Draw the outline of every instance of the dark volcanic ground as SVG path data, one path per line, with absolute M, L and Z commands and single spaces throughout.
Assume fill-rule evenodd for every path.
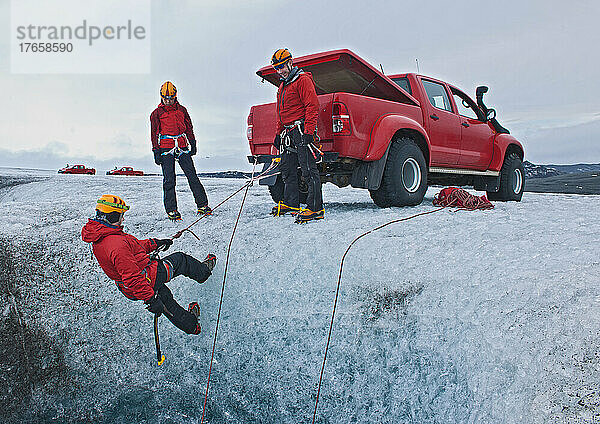
M 542 178 L 526 179 L 525 191 L 529 192 L 548 193 L 577 194 L 600 194 L 600 172 L 597 171 L 593 172 L 567 174 Z

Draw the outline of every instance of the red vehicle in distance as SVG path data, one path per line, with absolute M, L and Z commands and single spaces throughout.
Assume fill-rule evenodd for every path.
M 524 149 L 520 142 L 498 123 L 495 110 L 486 107 L 482 99 L 488 88 L 484 86 L 477 87 L 474 100 L 456 86 L 434 78 L 412 73 L 386 75 L 349 50 L 343 49 L 294 58 L 294 65 L 312 74 L 320 106 L 317 123 L 318 144 L 324 155 L 318 166 L 322 183 L 329 182 L 339 187 L 349 186 L 368 189 L 375 204 L 381 207 L 417 205 L 422 202 L 428 185 L 469 185 L 486 192 L 490 200 L 520 201 L 525 184 L 523 167 Z M 280 154 L 273 145 L 276 129 L 276 103 L 251 106 L 247 132 L 251 155 L 248 161 L 262 163 L 265 170 Z M 278 202 L 283 196 L 283 180 L 276 170 L 271 176 L 260 180 L 260 185 L 268 185 L 273 201 Z M 270 65 L 257 70 L 258 76 L 276 87 L 280 84 L 279 76 Z M 306 196 L 305 184 L 299 181 L 301 202 Z
M 106 175 L 116 175 L 137 176 L 142 176 L 144 175 L 143 171 L 137 171 L 135 170 L 131 167 L 123 167 L 119 168 L 119 170 L 116 166 L 114 169 L 106 172 Z
M 60 174 L 84 174 L 95 175 L 96 171 L 94 168 L 87 168 L 86 166 L 82 165 L 73 165 L 69 166 L 67 163 L 66 167 L 59 169 L 58 172 Z

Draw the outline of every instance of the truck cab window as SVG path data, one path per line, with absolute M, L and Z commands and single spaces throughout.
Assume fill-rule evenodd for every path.
M 452 112 L 452 109 L 450 101 L 444 86 L 438 83 L 430 81 L 422 80 L 422 83 L 425 89 L 428 98 L 431 105 L 437 108 Z
M 454 100 L 457 106 L 458 112 L 460 115 L 471 119 L 475 119 L 485 121 L 483 114 L 472 99 L 471 99 L 465 94 L 453 88 L 451 88 Z
M 410 85 L 408 78 L 404 77 L 400 77 L 396 78 L 392 78 L 393 83 L 394 82 L 407 92 L 412 95 L 412 93 Z
M 478 119 L 477 115 L 476 114 L 473 110 L 468 102 L 464 101 L 463 100 L 460 96 L 454 93 L 453 94 L 454 100 L 458 110 L 458 112 L 461 116 L 466 117 L 472 119 Z

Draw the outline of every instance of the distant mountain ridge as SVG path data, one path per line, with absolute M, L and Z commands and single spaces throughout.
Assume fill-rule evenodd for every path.
M 600 171 L 600 164 L 575 164 L 571 165 L 545 165 L 555 169 L 561 172 L 570 174 L 573 173 L 582 173 L 595 172 Z
M 527 161 L 523 162 L 526 178 L 541 178 L 552 177 L 567 174 L 587 173 L 600 171 L 600 164 L 583 164 L 561 165 L 555 165 L 551 164 L 547 165 L 537 165 Z

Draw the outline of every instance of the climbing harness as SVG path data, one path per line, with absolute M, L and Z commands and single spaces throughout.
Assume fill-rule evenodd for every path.
M 175 140 L 175 144 L 173 148 L 165 152 L 161 153 L 161 155 L 173 155 L 176 160 L 178 160 L 181 154 L 190 153 L 189 146 L 190 144 L 188 140 L 187 135 L 185 133 L 178 135 L 174 136 L 168 135 L 159 135 L 159 148 L 160 146 L 160 140 L 167 139 L 171 139 Z M 179 148 L 178 139 L 182 137 L 185 139 L 186 145 L 187 147 L 184 149 L 180 147 Z
M 284 125 L 284 130 L 280 134 L 282 147 L 288 152 L 297 153 L 297 147 L 292 147 L 293 144 L 291 138 L 292 137 L 291 132 L 295 129 L 297 129 L 301 137 L 303 132 L 304 119 L 300 119 L 289 125 Z M 313 136 L 313 142 L 307 144 L 307 147 L 317 163 L 321 163 L 323 159 L 324 155 L 321 149 L 322 146 L 317 147 L 318 142 L 321 140 L 315 128 L 315 132 Z
M 304 120 L 299 120 L 289 125 L 284 125 L 284 130 L 280 133 L 281 141 L 281 145 L 286 152 L 291 153 L 297 153 L 297 149 L 292 141 L 292 132 L 296 127 L 300 132 L 300 127 Z
M 225 286 L 228 268 L 230 253 L 235 234 L 238 224 L 249 189 L 255 179 L 254 174 L 257 162 L 255 159 L 251 180 L 245 185 L 245 191 L 231 236 L 227 250 L 222 286 L 215 330 L 211 356 L 209 367 L 205 397 L 203 407 L 203 411 L 200 424 L 204 423 L 204 419 L 209 391 L 209 387 L 216 344 L 224 295 Z

